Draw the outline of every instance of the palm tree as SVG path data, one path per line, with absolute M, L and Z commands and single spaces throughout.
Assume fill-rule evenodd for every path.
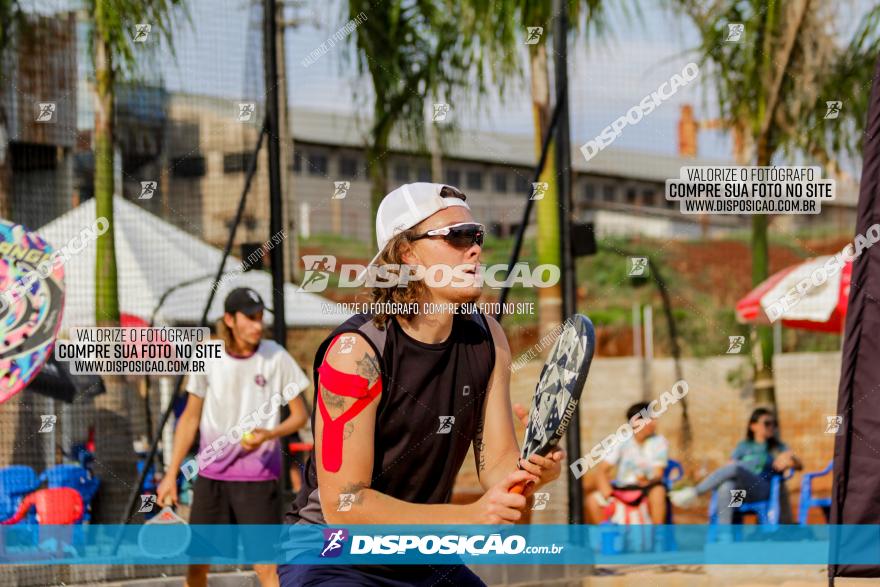
M 425 101 L 429 98 L 450 102 L 465 89 L 475 89 L 479 94 L 485 91 L 485 63 L 478 40 L 462 34 L 461 19 L 466 17 L 456 3 L 442 0 L 418 1 L 398 0 L 376 3 L 366 0 L 349 0 L 348 17 L 360 23 L 352 35 L 357 51 L 357 62 L 360 73 L 369 73 L 373 91 L 373 116 L 367 155 L 367 170 L 371 185 L 371 207 L 374 214 L 387 190 L 387 158 L 392 131 L 399 128 L 403 135 L 421 145 L 425 144 L 424 119 Z
M 359 69 L 370 74 L 374 94 L 371 139 L 367 149 L 368 173 L 371 183 L 371 207 L 374 214 L 387 189 L 387 156 L 391 132 L 399 123 L 405 135 L 424 146 L 425 140 L 423 108 L 427 97 L 442 97 L 446 100 L 469 93 L 469 98 L 485 94 L 488 68 L 502 92 L 507 81 L 520 73 L 519 56 L 527 26 L 541 26 L 549 32 L 552 2 L 532 2 L 525 0 L 470 0 L 466 2 L 393 0 L 377 6 L 366 0 L 349 0 L 348 17 L 355 20 L 362 14 L 367 17 L 356 30 Z M 540 181 L 548 183 L 548 189 L 538 204 L 538 262 L 560 265 L 558 203 L 555 162 L 552 149 Z M 551 116 L 547 49 L 543 39 L 529 48 L 531 70 L 536 158 L 540 155 L 541 143 Z M 541 289 L 539 324 L 548 329 L 561 318 L 561 286 Z M 600 0 L 576 0 L 568 3 L 572 22 L 584 21 L 588 27 L 602 24 Z
M 710 4 L 696 0 L 678 0 L 675 4 L 694 22 L 701 36 L 700 59 L 712 80 L 722 121 L 738 138 L 743 147 L 737 150 L 737 165 L 768 166 L 777 153 L 805 153 L 834 170 L 836 153 L 842 150 L 854 152 L 861 134 L 850 129 L 861 124 L 867 112 L 867 92 L 863 89 L 871 77 L 871 67 L 878 51 L 877 19 L 879 8 L 871 10 L 848 45 L 840 48 L 835 40 L 835 6 L 815 0 L 795 0 L 791 2 L 766 2 L 762 0 L 720 0 Z M 773 346 L 772 332 L 769 326 L 758 326 L 752 331 L 756 403 L 776 405 L 772 371 Z M 752 281 L 755 286 L 769 276 L 767 232 L 770 217 L 756 214 L 752 219 Z M 836 121 L 825 121 L 825 101 L 846 96 L 845 109 Z M 745 35 L 737 42 L 727 41 L 730 23 L 743 23 Z
M 543 199 L 537 201 L 537 228 L 536 251 L 537 263 L 562 267 L 559 221 L 559 202 L 558 182 L 560 171 L 557 167 L 555 152 L 556 146 L 554 139 L 549 145 L 546 163 L 538 181 L 547 185 Z M 550 96 L 549 58 L 547 49 L 548 35 L 542 35 L 540 42 L 528 44 L 531 98 L 534 129 L 533 140 L 536 160 L 540 157 L 543 138 L 548 131 L 552 115 Z M 538 305 L 540 338 L 565 319 L 562 301 L 562 283 L 551 287 L 539 289 Z M 520 30 L 525 33 L 532 27 L 541 26 L 547 33 L 553 25 L 552 2 L 531 2 L 525 0 L 516 3 Z M 604 29 L 604 7 L 601 0 L 575 0 L 567 2 L 570 22 L 579 23 L 583 14 L 582 28 L 587 31 L 592 27 L 600 31 Z
M 106 217 L 109 222 L 110 229 L 97 239 L 96 246 L 95 320 L 97 325 L 119 325 L 119 312 L 113 216 L 114 171 L 114 132 L 113 123 L 116 83 L 127 73 L 134 71 L 138 64 L 139 53 L 133 41 L 136 36 L 146 31 L 135 28 L 140 24 L 149 24 L 149 35 L 157 35 L 166 40 L 171 48 L 170 22 L 175 7 L 182 4 L 182 0 L 89 0 L 88 8 L 94 19 L 94 29 L 91 38 L 93 49 L 96 100 L 94 132 L 94 156 L 95 160 L 94 187 L 96 206 L 96 217 Z
M 115 94 L 119 82 L 127 75 L 134 73 L 143 54 L 134 43 L 134 37 L 147 31 L 135 27 L 140 24 L 150 24 L 149 35 L 158 35 L 172 48 L 170 26 L 175 7 L 182 4 L 182 0 L 89 0 L 88 7 L 94 26 L 91 38 L 95 74 L 94 175 L 96 218 L 105 217 L 109 222 L 109 229 L 96 241 L 95 292 L 95 321 L 97 326 L 119 326 L 119 310 L 113 214 L 114 175 L 114 126 Z M 124 508 L 128 491 L 127 484 L 118 480 L 134 481 L 135 472 L 131 455 L 131 423 L 127 391 L 120 377 L 105 377 L 107 392 L 96 398 L 96 431 L 100 440 L 97 445 L 96 464 L 102 477 L 118 481 L 103 485 L 100 510 L 96 513 L 97 521 L 117 521 Z
M 518 62 L 523 44 L 527 43 L 531 98 L 534 130 L 533 139 L 536 160 L 540 158 L 543 138 L 548 130 L 552 114 L 550 92 L 549 58 L 547 47 L 550 29 L 553 25 L 553 1 L 507 0 L 496 2 L 484 0 L 472 0 L 465 4 L 472 10 L 473 18 L 462 22 L 463 36 L 474 35 L 492 63 L 500 65 L 493 73 L 502 82 L 513 74 L 519 75 L 521 71 Z M 559 216 L 558 171 L 555 156 L 555 142 L 551 141 L 545 165 L 538 180 L 547 187 L 541 199 L 536 201 L 537 229 L 536 250 L 537 264 L 562 265 L 559 235 Z M 568 0 L 569 20 L 583 32 L 602 33 L 606 28 L 606 4 L 599 0 Z M 554 325 L 562 322 L 562 285 L 539 289 L 539 337 L 553 329 Z
M 16 29 L 20 30 L 28 24 L 18 0 L 0 0 L 0 82 L 5 78 L 3 67 L 5 61 L 4 54 L 11 41 L 12 31 Z M 11 203 L 9 199 L 9 165 L 0 165 L 0 217 L 7 218 L 11 217 Z M 0 141 L 7 142 L 7 132 L 6 108 L 0 108 Z M 0 150 L 5 150 L 8 145 L 2 144 Z

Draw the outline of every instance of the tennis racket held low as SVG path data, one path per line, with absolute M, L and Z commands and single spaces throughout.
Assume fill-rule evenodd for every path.
M 549 354 L 538 379 L 524 438 L 521 459 L 527 460 L 533 454 L 546 456 L 559 444 L 576 412 L 578 404 L 590 367 L 595 346 L 595 333 L 593 325 L 589 318 L 580 314 L 574 314 L 564 325 Z M 515 494 L 524 494 L 529 482 L 523 481 L 512 486 L 507 492 Z M 518 463 L 516 468 L 523 470 L 522 466 Z

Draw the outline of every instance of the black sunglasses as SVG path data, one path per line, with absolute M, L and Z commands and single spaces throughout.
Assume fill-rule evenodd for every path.
M 484 239 L 485 229 L 483 225 L 478 223 L 460 223 L 445 227 L 431 230 L 421 234 L 409 237 L 410 242 L 425 238 L 436 237 L 441 237 L 449 244 L 457 248 L 467 248 L 475 244 L 482 246 Z
M 766 427 L 775 427 L 776 425 L 776 421 L 772 420 L 764 420 L 760 422 Z

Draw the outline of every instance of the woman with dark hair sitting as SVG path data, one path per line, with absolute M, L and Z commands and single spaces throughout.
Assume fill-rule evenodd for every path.
M 746 439 L 739 442 L 733 452 L 732 462 L 716 470 L 694 487 L 689 487 L 670 492 L 669 497 L 673 504 L 680 507 L 686 507 L 692 504 L 698 496 L 719 489 L 717 509 L 719 524 L 730 524 L 733 520 L 734 508 L 729 507 L 731 490 L 745 490 L 744 503 L 763 501 L 768 499 L 770 494 L 770 481 L 773 475 L 791 468 L 799 471 L 802 467 L 802 463 L 786 445 L 777 438 L 777 423 L 774 412 L 767 408 L 757 408 L 751 414 L 746 433 Z

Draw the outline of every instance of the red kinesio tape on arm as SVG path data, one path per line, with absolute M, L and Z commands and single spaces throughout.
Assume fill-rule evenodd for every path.
M 324 388 L 334 394 L 357 399 L 350 407 L 335 420 L 331 418 L 322 398 L 322 394 L 318 393 L 318 406 L 321 412 L 323 424 L 322 445 L 322 462 L 325 470 L 329 472 L 338 472 L 342 463 L 342 450 L 345 424 L 354 418 L 381 393 L 381 377 L 370 387 L 367 379 L 359 375 L 344 373 L 339 371 L 327 363 L 326 359 L 318 369 L 320 387 Z

